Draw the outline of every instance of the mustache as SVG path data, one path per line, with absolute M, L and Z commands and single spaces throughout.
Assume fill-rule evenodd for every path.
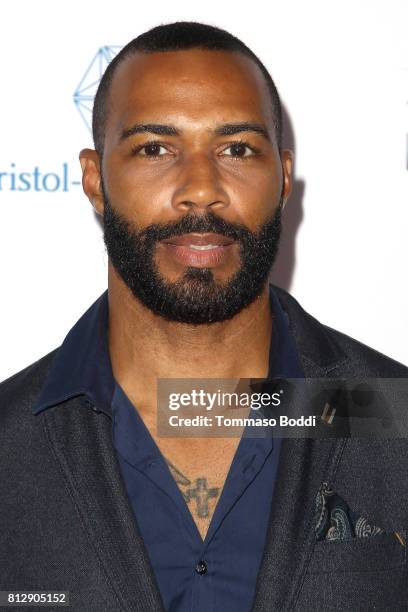
M 190 233 L 217 233 L 233 239 L 239 240 L 253 234 L 242 224 L 234 224 L 226 221 L 210 212 L 205 214 L 200 214 L 190 213 L 186 215 L 179 220 L 167 223 L 159 224 L 152 224 L 140 232 L 140 236 L 150 241 L 153 240 L 158 241 Z
M 153 243 L 185 234 L 192 233 L 216 233 L 235 240 L 246 243 L 263 238 L 264 228 L 260 229 L 259 233 L 252 232 L 244 224 L 227 222 L 210 211 L 204 214 L 188 213 L 180 219 L 172 222 L 151 224 L 142 230 L 138 230 L 132 226 L 112 209 L 109 199 L 106 198 L 104 204 L 104 225 L 110 225 L 114 219 L 119 220 L 120 224 L 127 227 L 127 230 L 136 238 L 146 244 L 152 245 Z M 274 217 L 268 221 L 274 224 L 279 223 L 280 215 L 280 206 L 276 211 Z

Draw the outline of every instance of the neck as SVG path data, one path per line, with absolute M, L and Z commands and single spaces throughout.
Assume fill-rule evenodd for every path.
M 156 386 L 156 378 L 265 378 L 268 373 L 269 353 L 272 323 L 267 284 L 262 293 L 253 303 L 229 320 L 213 324 L 193 325 L 168 321 L 153 312 L 136 299 L 109 263 L 109 349 L 115 379 L 130 397 L 145 398 L 146 404 Z

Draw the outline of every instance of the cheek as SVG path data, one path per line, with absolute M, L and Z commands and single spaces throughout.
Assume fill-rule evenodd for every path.
M 111 203 L 117 212 L 141 227 L 154 223 L 163 222 L 163 212 L 171 210 L 171 199 L 173 191 L 172 181 L 167 177 L 152 168 L 144 170 L 137 169 L 130 163 L 122 164 L 117 168 L 112 164 L 106 170 L 106 186 Z
M 231 182 L 229 191 L 230 195 L 230 199 L 233 204 L 231 211 L 237 221 L 242 223 L 252 231 L 256 231 L 259 225 L 274 214 L 279 205 L 281 193 L 282 185 L 280 176 L 274 173 L 257 172 L 247 173 L 243 180 L 236 182 Z

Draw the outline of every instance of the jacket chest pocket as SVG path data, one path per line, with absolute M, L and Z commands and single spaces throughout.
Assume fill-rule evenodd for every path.
M 407 610 L 408 590 L 406 555 L 406 546 L 402 545 L 394 534 L 382 534 L 374 536 L 343 541 L 325 541 L 316 542 L 295 609 L 303 612 L 309 610 L 349 610 L 370 611 L 375 609 L 382 610 Z M 405 532 L 400 532 L 403 537 L 405 542 Z
M 354 538 L 344 541 L 335 541 L 325 540 L 316 542 L 308 568 L 308 573 L 358 572 L 365 572 L 387 570 L 400 567 L 406 564 L 406 546 L 402 545 L 400 541 L 395 534 L 382 534 L 369 537 Z M 404 542 L 406 541 L 406 532 L 400 532 Z

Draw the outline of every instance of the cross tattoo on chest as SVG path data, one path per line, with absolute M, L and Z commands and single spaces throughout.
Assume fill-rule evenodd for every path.
M 209 500 L 218 496 L 220 489 L 216 487 L 208 489 L 207 484 L 207 479 L 203 477 L 196 479 L 196 487 L 184 490 L 180 487 L 185 487 L 191 485 L 191 481 L 174 466 L 170 461 L 166 460 L 170 471 L 180 489 L 187 504 L 194 498 L 196 501 L 196 512 L 199 518 L 206 518 L 209 514 Z
M 211 498 L 217 497 L 220 488 L 207 488 L 207 478 L 196 478 L 196 484 L 195 488 L 189 489 L 185 492 L 184 496 L 188 504 L 191 499 L 196 499 L 196 506 L 197 514 L 200 518 L 204 518 L 208 516 L 209 512 L 209 503 L 208 503 Z

